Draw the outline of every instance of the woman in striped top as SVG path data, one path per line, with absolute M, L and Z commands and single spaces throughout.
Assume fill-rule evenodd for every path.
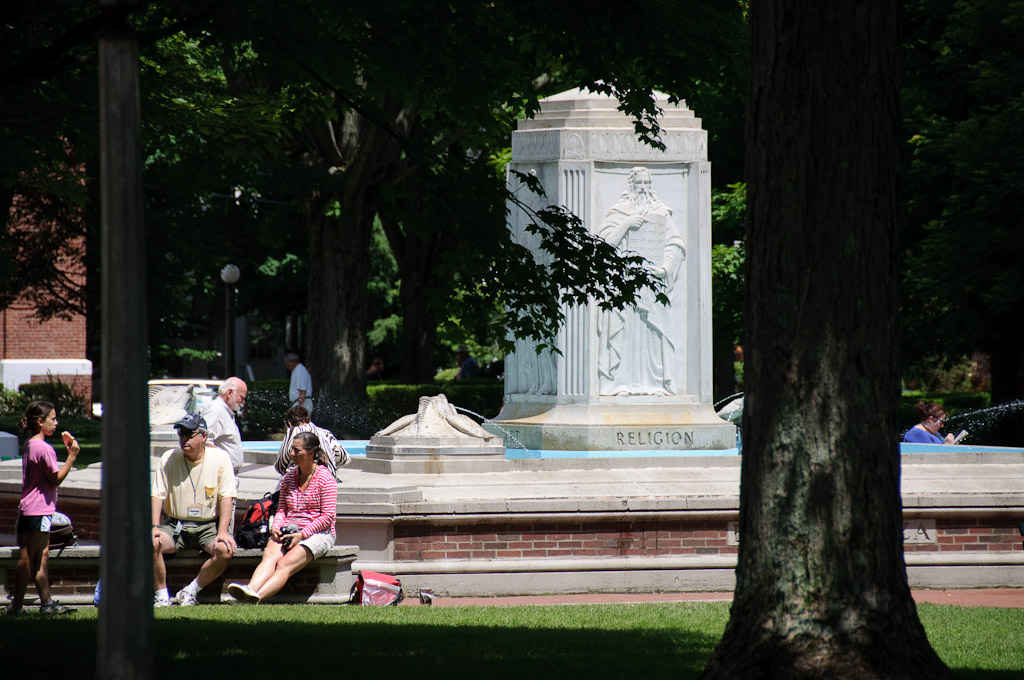
M 262 558 L 247 586 L 231 582 L 227 591 L 238 600 L 256 603 L 277 593 L 292 575 L 296 574 L 312 561 L 324 555 L 334 545 L 336 534 L 335 528 L 337 489 L 336 482 L 327 465 L 326 456 L 315 434 L 304 432 L 295 436 L 290 449 L 294 464 L 282 478 L 279 502 L 269 541 Z

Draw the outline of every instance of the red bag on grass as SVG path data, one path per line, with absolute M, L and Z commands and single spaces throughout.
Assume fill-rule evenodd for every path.
M 404 591 L 399 580 L 393 576 L 370 571 L 355 571 L 356 581 L 352 588 L 350 596 L 350 604 L 367 605 L 391 605 L 395 606 L 405 598 Z

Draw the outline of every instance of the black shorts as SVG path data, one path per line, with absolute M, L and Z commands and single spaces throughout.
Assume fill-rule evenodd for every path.
M 52 520 L 52 515 L 35 516 L 29 516 L 19 515 L 17 521 L 16 530 L 17 534 L 35 532 L 49 533 Z

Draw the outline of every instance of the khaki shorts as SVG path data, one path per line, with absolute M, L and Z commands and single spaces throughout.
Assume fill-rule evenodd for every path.
M 303 546 L 310 550 L 314 560 L 324 556 L 335 543 L 335 537 L 328 533 L 317 533 L 299 542 L 299 545 Z
M 195 548 L 204 550 L 216 541 L 218 523 L 217 519 L 201 523 L 185 520 L 179 520 L 168 517 L 158 528 L 172 538 L 176 552 L 186 548 Z

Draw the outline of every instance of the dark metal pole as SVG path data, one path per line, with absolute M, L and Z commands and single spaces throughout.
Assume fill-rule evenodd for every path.
M 226 282 L 225 319 L 225 349 L 224 353 L 225 361 L 225 373 L 223 377 L 225 379 L 235 375 L 235 342 L 233 310 L 233 295 L 234 283 Z
M 104 679 L 153 678 L 153 596 L 147 377 L 148 373 L 144 251 L 139 77 L 137 37 L 123 19 L 129 3 L 112 0 L 98 0 L 110 19 L 99 33 L 102 263 L 102 381 L 104 409 L 101 432 L 103 452 L 101 506 L 101 558 L 102 600 L 100 605 L 96 676 Z
M 238 267 L 233 264 L 226 264 L 220 272 L 220 276 L 225 285 L 225 341 L 224 356 L 225 374 L 222 378 L 226 379 L 234 375 L 236 370 L 234 307 L 235 284 L 239 281 L 241 272 Z

